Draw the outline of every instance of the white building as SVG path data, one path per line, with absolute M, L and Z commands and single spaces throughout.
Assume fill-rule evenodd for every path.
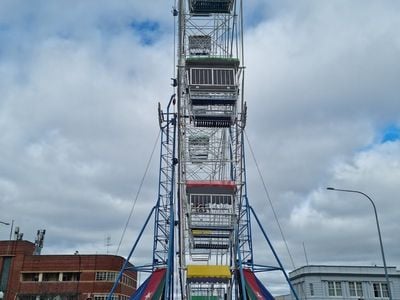
M 347 299 L 351 300 L 360 299 L 367 300 L 388 299 L 388 290 L 384 273 L 384 268 L 375 266 L 336 266 L 314 265 L 310 265 L 296 269 L 289 273 L 289 277 L 300 299 L 321 300 L 334 300 Z M 396 270 L 396 267 L 388 267 L 389 282 L 393 300 L 400 300 L 400 272 Z M 276 297 L 283 300 L 294 299 L 291 295 Z

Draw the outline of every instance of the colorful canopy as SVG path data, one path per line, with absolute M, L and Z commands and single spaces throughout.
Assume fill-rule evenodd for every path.
M 187 278 L 193 280 L 200 279 L 205 280 L 209 279 L 209 280 L 213 279 L 214 280 L 219 279 L 224 280 L 228 280 L 231 278 L 231 274 L 229 266 L 225 265 L 188 265 L 187 268 Z
M 260 281 L 251 270 L 247 269 L 243 269 L 243 273 L 245 281 L 247 295 L 250 300 L 274 300 L 274 298 L 270 293 L 263 285 Z
M 164 289 L 165 285 L 165 281 L 166 269 L 159 269 L 154 271 L 146 280 L 136 291 L 130 298 L 132 300 L 158 300 L 162 299 Z

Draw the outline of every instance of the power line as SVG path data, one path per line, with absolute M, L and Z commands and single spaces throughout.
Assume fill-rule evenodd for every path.
M 248 137 L 245 131 L 244 132 L 245 136 L 254 162 L 258 173 L 262 183 L 266 197 L 270 205 L 275 219 L 279 229 L 281 235 L 292 264 L 293 269 L 295 269 L 295 266 L 293 258 L 289 249 L 288 244 L 281 226 L 276 212 L 273 204 L 268 190 L 261 172 L 250 142 Z
M 151 153 L 149 159 L 147 163 L 146 168 L 138 188 L 134 201 L 131 208 L 130 213 L 127 220 L 120 240 L 116 251 L 116 255 L 118 255 L 119 250 L 125 235 L 128 226 L 131 218 L 133 214 L 135 206 L 139 197 L 143 184 L 148 172 L 156 147 L 157 146 L 161 131 L 159 131 L 156 139 Z

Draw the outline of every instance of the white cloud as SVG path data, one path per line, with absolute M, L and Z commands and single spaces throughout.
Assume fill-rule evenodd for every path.
M 45 252 L 105 252 L 104 239 L 106 234 L 112 237 L 111 252 L 115 250 L 143 173 L 158 130 L 156 107 L 158 100 L 166 104 L 173 90 L 169 85 L 174 69 L 171 7 L 174 3 L 166 1 L 69 1 L 39 2 L 35 7 L 19 1 L 8 0 L 0 4 L 0 150 L 0 221 L 15 219 L 28 239 L 32 239 L 37 228 L 46 228 Z M 246 74 L 245 97 L 249 107 L 247 132 L 297 266 L 304 262 L 302 243 L 306 245 L 310 261 L 317 263 L 380 263 L 371 208 L 362 198 L 325 191 L 324 186 L 360 189 L 373 197 L 377 204 L 389 265 L 400 264 L 395 238 L 399 232 L 398 223 L 399 141 L 377 144 L 383 127 L 400 122 L 399 84 L 399 3 L 394 1 L 302 1 L 246 1 Z M 286 266 L 290 264 L 249 151 L 247 151 L 249 196 Z M 127 253 L 156 195 L 158 162 L 155 156 L 120 253 Z M 154 42 L 145 44 L 139 31 L 131 27 L 133 21 L 159 23 Z M 265 245 L 258 231 L 254 245 L 263 250 Z M 1 230 L 0 238 L 8 238 L 8 232 Z M 279 280 L 273 277 L 273 281 L 281 292 Z M 139 251 L 140 258 L 149 249 Z
M 366 197 L 355 193 L 329 192 L 324 189 L 318 189 L 308 195 L 307 201 L 299 203 L 291 212 L 290 221 L 290 231 L 300 231 L 299 237 L 294 237 L 297 242 L 297 248 L 301 242 L 301 238 L 310 247 L 310 251 L 316 263 L 327 262 L 346 264 L 368 264 L 372 262 L 376 264 L 381 264 L 375 218 L 372 205 Z M 383 238 L 387 248 L 387 258 L 391 265 L 399 265 L 399 258 L 395 253 L 396 233 L 399 229 L 396 224 L 399 205 L 392 199 L 396 192 L 397 183 L 400 177 L 399 168 L 400 142 L 391 142 L 372 147 L 368 150 L 355 154 L 351 161 L 337 165 L 330 171 L 331 176 L 325 185 L 331 185 L 337 188 L 358 190 L 367 193 L 375 202 L 378 212 Z M 295 232 L 290 232 L 291 236 Z

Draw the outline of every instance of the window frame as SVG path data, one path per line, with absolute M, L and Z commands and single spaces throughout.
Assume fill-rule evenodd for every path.
M 40 273 L 38 272 L 22 272 L 21 275 L 21 282 L 39 282 L 40 277 Z
M 327 281 L 328 291 L 328 296 L 331 297 L 343 297 L 342 281 Z M 334 288 L 331 288 L 331 284 L 332 286 Z M 333 293 L 330 292 L 333 291 Z
M 80 281 L 80 272 L 62 272 L 62 282 L 75 282 Z
M 118 273 L 119 272 L 109 271 L 97 271 L 95 274 L 95 281 L 102 281 L 113 282 L 117 279 Z
M 373 282 L 373 296 L 374 298 L 387 299 L 389 298 L 389 294 L 388 287 L 387 283 L 383 282 Z M 377 286 L 380 289 L 376 289 Z M 384 288 L 385 286 L 385 290 Z
M 190 85 L 203 86 L 235 86 L 237 81 L 236 78 L 236 72 L 234 68 L 223 68 L 201 67 L 191 67 L 189 72 L 190 76 Z
M 59 282 L 60 280 L 60 272 L 43 272 L 42 275 L 42 282 Z
M 358 281 L 350 281 L 348 282 L 349 290 L 349 296 L 351 297 L 355 297 L 360 298 L 364 297 L 363 286 L 362 282 Z M 352 296 L 352 292 L 354 292 L 354 293 Z
M 310 296 L 315 296 L 314 284 L 313 283 L 309 283 Z

